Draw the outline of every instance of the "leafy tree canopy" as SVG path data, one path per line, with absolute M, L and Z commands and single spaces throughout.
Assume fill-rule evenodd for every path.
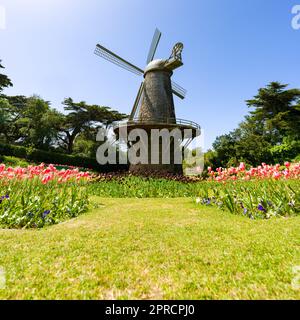
M 8 87 L 13 86 L 13 85 L 10 79 L 5 75 L 1 73 L 0 74 L 0 94 L 3 90 L 3 89 Z M 1 65 L 2 60 L 0 60 L 0 72 L 2 68 L 3 70 L 4 68 L 2 64 Z
M 259 89 L 257 95 L 252 99 L 246 101 L 248 107 L 252 109 L 250 113 L 238 127 L 238 128 L 228 134 L 217 137 L 213 144 L 214 152 L 214 156 L 212 159 L 210 151 L 210 163 L 216 166 L 223 166 L 234 165 L 242 161 L 252 165 L 257 165 L 263 162 L 273 163 L 276 162 L 282 162 L 282 159 L 291 160 L 299 154 L 300 126 L 300 89 L 287 89 L 287 85 L 276 82 L 272 82 L 264 88 Z
M 63 148 L 69 153 L 73 153 L 74 142 L 77 136 L 81 133 L 87 130 L 92 130 L 99 127 L 104 126 L 108 127 L 112 122 L 124 119 L 127 115 L 120 113 L 105 106 L 91 105 L 85 104 L 87 103 L 83 101 L 76 103 L 70 98 L 68 98 L 63 101 L 64 109 L 69 112 L 65 117 L 60 129 L 61 133 L 59 136 L 59 138 L 62 143 Z M 95 134 L 93 141 L 97 140 Z

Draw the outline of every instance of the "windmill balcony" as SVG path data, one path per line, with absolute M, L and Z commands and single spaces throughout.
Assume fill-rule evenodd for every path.
M 201 133 L 201 129 L 200 125 L 195 122 L 188 120 L 177 118 L 152 119 L 148 119 L 132 118 L 134 119 L 129 119 L 121 121 L 115 122 L 112 124 L 114 132 L 118 133 L 120 127 L 128 126 L 128 131 L 139 128 L 143 129 L 147 131 L 153 129 L 165 129 L 172 130 L 176 128 L 180 129 L 182 132 L 186 129 L 191 129 L 193 133 L 193 137 L 199 136 Z

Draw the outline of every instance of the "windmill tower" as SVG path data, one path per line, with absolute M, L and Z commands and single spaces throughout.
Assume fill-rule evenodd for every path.
M 161 37 L 161 32 L 156 28 L 147 58 L 147 64 L 144 70 L 136 66 L 99 44 L 96 45 L 95 54 L 137 75 L 145 77 L 141 84 L 131 112 L 129 118 L 124 125 L 127 126 L 128 131 L 138 128 L 144 129 L 148 134 L 149 140 L 145 147 L 149 158 L 149 164 L 144 164 L 140 163 L 130 165 L 130 171 L 139 172 L 149 171 L 175 173 L 182 174 L 182 164 L 178 164 L 174 163 L 174 145 L 175 141 L 172 137 L 169 150 L 171 157 L 169 165 L 162 163 L 162 157 L 159 157 L 159 163 L 151 164 L 150 156 L 151 152 L 150 148 L 151 144 L 151 129 L 166 129 L 171 132 L 174 128 L 179 128 L 182 132 L 186 129 L 191 129 L 193 133 L 187 144 L 197 135 L 201 132 L 199 125 L 191 121 L 176 119 L 173 94 L 184 100 L 187 91 L 171 80 L 174 70 L 183 65 L 181 53 L 183 49 L 183 43 L 177 43 L 173 48 L 171 55 L 168 59 L 158 59 L 154 60 L 156 50 Z M 115 123 L 114 132 L 118 135 L 119 130 L 123 123 Z

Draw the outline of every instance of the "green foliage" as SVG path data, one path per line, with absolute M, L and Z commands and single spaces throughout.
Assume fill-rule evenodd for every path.
M 36 148 L 43 149 L 49 149 L 58 132 L 56 128 L 61 120 L 62 115 L 56 111 L 50 108 L 50 103 L 36 96 L 28 98 L 24 109 L 22 113 L 22 117 L 18 119 L 16 123 L 20 126 L 20 132 L 24 146 L 32 146 Z
M 217 137 L 214 143 L 213 142 L 213 147 L 217 154 L 217 157 L 220 161 L 218 166 L 213 163 L 213 167 L 223 166 L 227 166 L 228 161 L 236 154 L 235 151 L 236 137 L 233 131 L 232 133 L 227 134 Z
M 300 162 L 300 154 L 299 154 L 292 160 L 295 162 Z
M 13 179 L 9 181 L 0 180 L 0 226 L 10 228 L 40 228 L 49 225 L 58 223 L 67 219 L 75 217 L 88 210 L 88 193 L 84 186 L 77 181 L 63 183 L 59 183 L 54 180 L 45 185 L 36 176 L 35 178 L 22 180 L 17 179 Z
M 270 149 L 274 162 L 280 163 L 284 163 L 284 161 L 290 161 L 294 159 L 300 152 L 300 139 L 299 141 L 291 140 L 287 138 L 284 138 L 284 140 L 282 144 L 278 145 L 275 146 Z
M 56 137 L 58 133 L 58 127 L 63 115 L 50 107 L 50 103 L 37 96 L 33 96 L 28 98 L 21 96 L 17 96 L 13 97 L 5 97 L 0 100 L 0 104 L 2 112 L 5 116 L 5 121 L 2 125 L 0 120 L 0 132 L 4 138 L 4 142 L 14 144 L 21 141 L 24 146 L 32 146 L 36 148 L 47 150 L 51 148 L 55 143 Z
M 97 130 L 91 128 L 82 132 L 76 137 L 73 148 L 73 154 L 77 156 L 82 156 L 95 157 L 96 152 L 98 147 L 99 147 L 99 143 L 96 140 Z
M 217 152 L 213 150 L 209 149 L 205 154 L 204 152 L 204 168 L 201 176 L 204 178 L 207 178 L 208 176 L 208 167 L 216 168 L 221 166 L 221 162 L 219 160 Z
M 9 111 L 8 113 L 9 106 L 9 102 L 5 99 L 0 97 L 0 141 L 4 141 L 6 140 L 4 132 L 5 133 L 7 129 L 7 124 L 9 120 Z

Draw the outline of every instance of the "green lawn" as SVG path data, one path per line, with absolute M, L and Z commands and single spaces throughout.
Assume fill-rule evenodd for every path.
M 6 271 L 6 288 L 0 290 L 0 299 L 124 299 L 129 298 L 154 299 L 300 299 L 300 291 L 292 288 L 291 281 L 293 277 L 292 268 L 300 264 L 300 217 L 271 219 L 255 221 L 212 208 L 197 206 L 190 198 L 162 199 L 121 199 L 95 198 L 101 206 L 77 218 L 54 226 L 39 230 L 0 230 L 0 267 Z

